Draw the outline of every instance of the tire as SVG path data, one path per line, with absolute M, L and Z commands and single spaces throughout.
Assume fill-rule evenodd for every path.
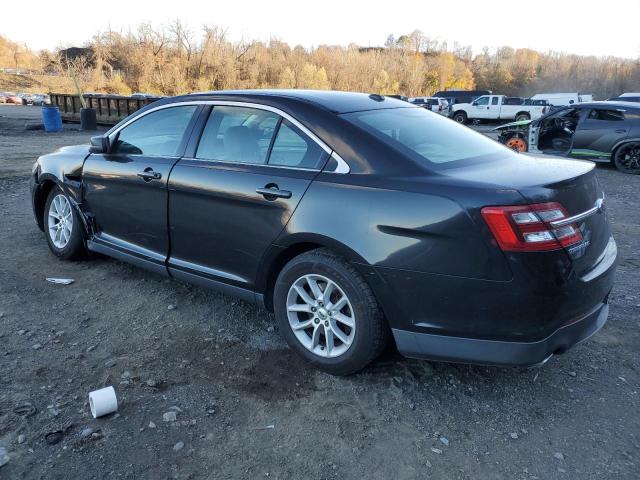
M 516 116 L 515 121 L 519 121 L 530 120 L 530 115 L 527 113 L 520 113 Z
M 467 115 L 464 111 L 458 111 L 460 112 L 456 112 L 453 116 L 453 120 L 461 124 L 466 124 L 468 120 Z
M 619 147 L 615 152 L 613 160 L 617 169 L 624 173 L 634 174 L 636 175 L 640 174 L 640 142 L 630 142 L 632 143 L 625 144 Z
M 274 289 L 274 309 L 280 331 L 291 348 L 305 360 L 317 368 L 333 375 L 349 375 L 362 369 L 377 357 L 386 347 L 389 337 L 389 330 L 371 289 L 359 272 L 343 258 L 326 249 L 318 249 L 299 255 L 286 264 L 278 276 Z M 293 305 L 311 309 L 315 308 L 314 312 L 290 311 L 288 307 Z M 330 281 L 333 285 L 326 303 L 318 301 L 326 291 Z M 304 289 L 310 302 L 306 302 L 297 292 L 296 287 Z M 310 280 L 315 281 L 321 295 L 313 295 Z M 353 324 L 353 329 L 341 322 L 347 319 Z M 336 329 L 340 329 L 341 335 L 348 342 L 341 342 Z M 343 304 L 338 310 L 323 308 Z M 333 347 L 329 348 L 328 336 L 332 338 Z M 343 295 L 347 298 L 346 302 L 342 300 Z M 294 331 L 294 325 L 300 327 Z M 317 336 L 317 344 L 313 341 Z
M 86 254 L 82 222 L 76 209 L 70 199 L 60 188 L 56 186 L 50 191 L 45 204 L 43 223 L 48 245 L 52 253 L 59 258 L 65 260 L 75 260 L 85 258 Z M 62 228 L 57 226 L 62 224 Z

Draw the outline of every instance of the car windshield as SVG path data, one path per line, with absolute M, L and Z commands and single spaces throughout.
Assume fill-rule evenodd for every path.
M 440 115 L 432 113 L 422 108 L 398 108 L 356 112 L 342 115 L 345 119 L 376 136 L 398 150 L 429 167 L 443 166 L 462 161 L 482 160 L 513 154 L 510 150 L 493 140 L 468 128 Z

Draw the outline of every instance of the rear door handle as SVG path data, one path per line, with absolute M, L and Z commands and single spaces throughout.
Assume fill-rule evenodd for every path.
M 262 188 L 256 189 L 256 193 L 263 195 L 267 200 L 274 200 L 278 198 L 283 198 L 287 199 L 292 197 L 292 192 L 287 190 L 280 190 L 277 185 L 270 184 Z
M 154 170 L 149 167 L 142 172 L 137 173 L 137 176 L 148 182 L 152 180 L 157 180 L 162 178 L 162 174 L 158 172 L 152 171 Z

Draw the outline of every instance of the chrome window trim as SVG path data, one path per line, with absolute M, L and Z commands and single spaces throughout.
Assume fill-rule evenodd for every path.
M 211 159 L 207 159 L 192 157 L 181 157 L 181 159 L 186 160 L 199 162 L 204 164 L 209 163 L 215 163 L 223 165 L 244 166 L 253 166 L 274 168 L 283 169 L 302 171 L 318 172 L 321 170 L 317 168 L 297 167 L 276 165 L 272 165 L 259 163 L 242 162 Z
M 153 112 L 164 109 L 173 107 L 193 105 L 231 106 L 251 108 L 272 112 L 288 120 L 298 128 L 310 138 L 337 162 L 338 166 L 332 171 L 326 173 L 332 173 L 345 174 L 350 172 L 350 168 L 348 164 L 325 143 L 310 130 L 289 114 L 275 107 L 249 102 L 244 102 L 221 100 L 195 100 L 189 101 L 170 103 L 154 107 L 129 120 L 108 135 L 110 143 L 118 133 L 132 123 L 145 116 Z M 251 163 L 237 162 L 224 162 L 227 163 L 245 165 L 252 165 Z M 293 169 L 310 170 L 318 171 L 320 169 L 308 169 L 296 167 L 287 167 Z M 282 168 L 273 164 L 272 167 Z M 258 164 L 268 166 L 268 164 Z

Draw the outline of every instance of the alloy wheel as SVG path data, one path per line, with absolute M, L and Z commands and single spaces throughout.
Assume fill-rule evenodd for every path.
M 64 194 L 59 194 L 54 197 L 49 206 L 48 219 L 48 233 L 52 242 L 56 248 L 61 249 L 65 248 L 71 238 L 73 227 L 73 214 L 71 204 Z
M 640 170 L 640 144 L 633 144 L 620 152 L 617 159 L 618 163 L 627 171 L 636 171 Z
M 355 313 L 349 299 L 343 289 L 335 282 L 324 276 L 310 273 L 299 278 L 290 286 L 286 302 L 289 325 L 297 339 L 306 349 L 319 356 L 327 358 L 333 358 L 341 356 L 349 349 L 354 339 L 356 327 Z

